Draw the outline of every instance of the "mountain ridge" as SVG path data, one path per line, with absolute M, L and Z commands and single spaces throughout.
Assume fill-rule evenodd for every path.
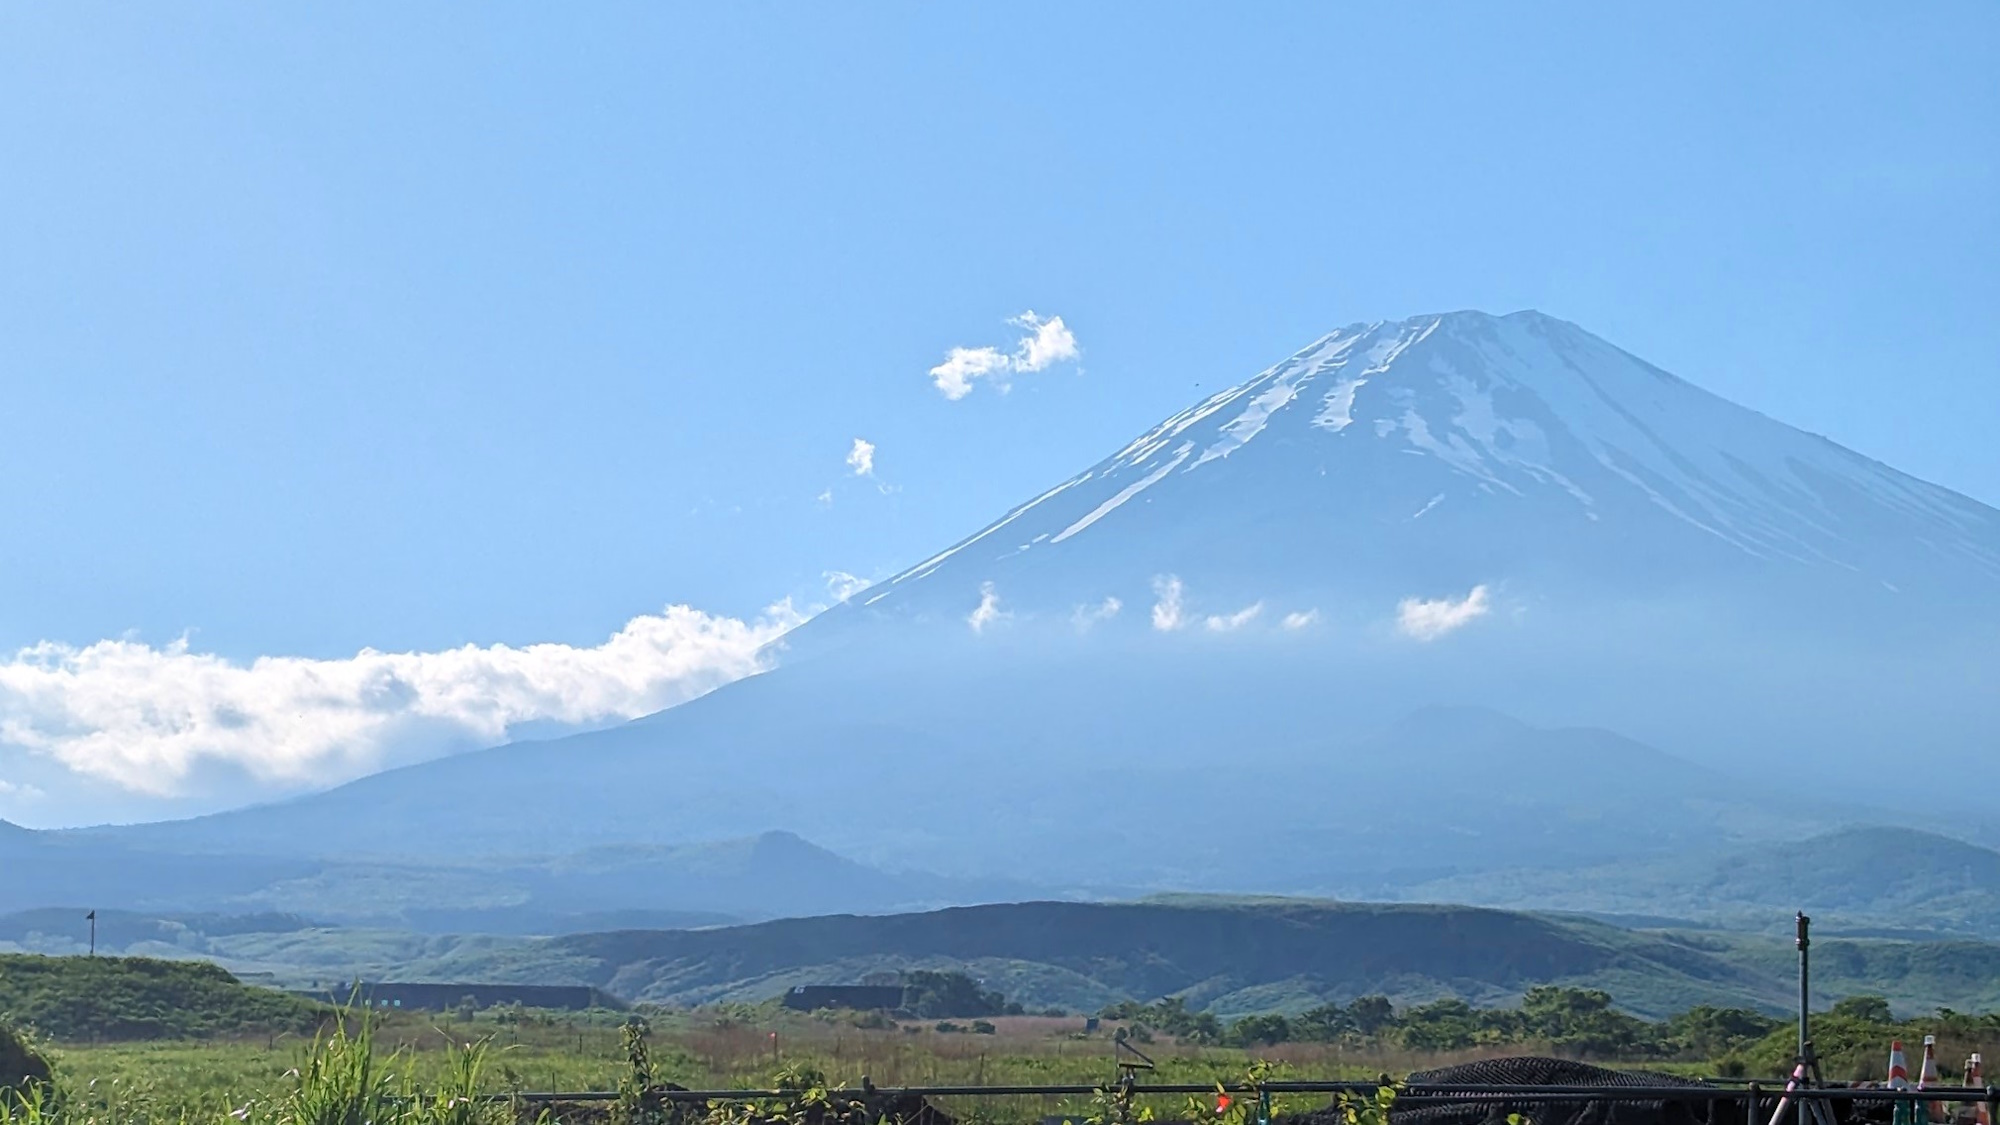
M 1170 902 L 995 904 L 889 916 L 830 915 L 689 932 L 631 931 L 575 935 L 533 943 L 487 961 L 492 971 L 601 987 L 624 998 L 674 1004 L 765 1001 L 801 984 L 855 983 L 874 973 L 922 968 L 964 970 L 1031 1009 L 1051 1005 L 1090 1012 L 1115 1001 L 1181 997 L 1191 1008 L 1229 1017 L 1276 1010 L 1293 1013 L 1374 993 L 1407 1004 L 1454 996 L 1482 1006 L 1515 1002 L 1524 989 L 1541 983 L 1605 989 L 1627 1010 L 1658 1018 L 1704 1003 L 1785 1012 L 1796 1002 L 1795 956 L 1788 937 L 1632 931 L 1572 916 L 1460 906 L 1182 896 Z M 1977 1009 L 1999 1001 L 2000 943 L 1877 941 L 1831 938 L 1815 945 L 1826 961 L 1815 1003 L 1863 993 L 1887 994 L 1900 1010 Z
M 1894 824 L 1847 826 L 1800 840 L 1773 842 L 1721 853 L 1565 870 L 1484 872 L 1477 879 L 1460 877 L 1417 883 L 1400 889 L 1399 897 L 1473 902 L 1504 909 L 1525 907 L 1604 913 L 1642 909 L 1693 921 L 1740 925 L 1747 919 L 1787 909 L 1807 909 L 1825 926 L 2000 939 L 2000 851 L 1948 836 Z

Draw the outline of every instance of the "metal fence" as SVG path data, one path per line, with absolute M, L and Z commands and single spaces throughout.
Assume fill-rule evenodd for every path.
M 926 1086 L 881 1087 L 870 1084 L 826 1089 L 828 1098 L 864 1102 L 912 1098 L 1031 1096 L 1058 1098 L 1126 1091 L 1133 1097 L 1207 1095 L 1221 1091 L 1234 1095 L 1342 1094 L 1372 1098 L 1385 1089 L 1395 1091 L 1397 1103 L 1484 1102 L 1542 1103 L 1668 1101 L 1687 1103 L 1740 1102 L 1753 1107 L 1778 1102 L 1937 1102 L 1982 1103 L 2000 1110 L 2000 1086 L 1905 1089 L 1859 1086 L 1789 1087 L 1787 1080 L 1717 1080 L 1706 1086 L 1527 1086 L 1492 1084 L 1389 1084 L 1367 1081 L 1275 1081 L 1257 1085 L 1239 1083 Z M 768 1102 L 795 1099 L 800 1091 L 776 1089 L 732 1089 L 698 1090 L 655 1088 L 646 1097 L 665 1103 Z M 621 1094 L 604 1091 L 522 1092 L 494 1097 L 529 1102 L 584 1102 L 617 1100 Z

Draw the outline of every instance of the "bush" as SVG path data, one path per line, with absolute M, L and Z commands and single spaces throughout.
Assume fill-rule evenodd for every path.
M 319 1025 L 327 1010 L 308 1001 L 278 991 L 246 985 L 218 966 L 203 962 L 103 957 L 58 957 L 0 954 L 0 1011 L 58 1042 L 100 1039 L 183 1039 L 257 1031 L 309 1032 Z
M 29 1084 L 47 1085 L 51 1080 L 51 1070 L 46 1060 L 32 1048 L 23 1035 L 0 1024 L 0 1096 L 22 1096 Z
M 903 1008 L 918 1018 L 931 1019 L 946 1017 L 965 1018 L 1023 1014 L 1021 1004 L 1008 1002 L 1002 993 L 981 989 L 980 982 L 962 972 L 940 972 L 917 970 L 905 974 Z

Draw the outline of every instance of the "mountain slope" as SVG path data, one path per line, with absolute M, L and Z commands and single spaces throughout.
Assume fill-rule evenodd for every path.
M 1756 839 L 1788 839 L 1853 817 L 1817 800 L 1772 800 L 1772 778 L 1804 791 L 1870 778 L 1887 745 L 1945 775 L 1983 768 L 1981 740 L 2000 717 L 2000 513 L 1707 394 L 1565 323 L 1537 314 L 1454 314 L 1342 329 L 1235 389 L 1203 401 L 975 535 L 795 630 L 775 670 L 622 728 L 427 762 L 287 805 L 114 834 L 164 847 L 557 853 L 629 841 L 669 844 L 787 828 L 867 862 L 1026 878 L 1060 888 L 1082 883 L 1309 891 L 1390 867 L 1430 873 L 1593 861 Z M 1483 737 L 1376 738 L 1409 712 L 1438 704 L 1481 707 L 1528 719 L 1561 753 Z M 1688 764 L 1663 764 L 1604 731 L 1667 750 Z
M 940 964 L 974 966 L 1010 995 L 1031 1005 L 1179 995 L 1221 1012 L 1255 1010 L 1277 985 L 1287 986 L 1295 1006 L 1377 992 L 1408 998 L 1458 995 L 1494 1001 L 1535 983 L 1625 981 L 1631 990 L 1644 980 L 1648 1001 L 1692 995 L 1727 996 L 1740 1002 L 1777 1003 L 1783 992 L 1730 964 L 1667 940 L 1584 923 L 1460 907 L 1354 905 L 1304 901 L 1237 902 L 1190 900 L 1172 904 L 1021 903 L 878 917 L 825 916 L 698 932 L 627 932 L 554 939 L 547 950 L 583 966 L 591 982 L 635 998 L 678 1003 L 775 995 L 794 984 L 858 978 L 872 969 Z
M 879 917 L 837 916 L 793 919 L 699 932 L 629 932 L 570 936 L 510 950 L 490 963 L 492 973 L 597 985 L 622 996 L 674 1003 L 765 1000 L 800 984 L 854 983 L 873 972 L 914 968 L 961 968 L 1031 1008 L 1052 1005 L 1088 1011 L 1118 1000 L 1181 996 L 1193 1007 L 1228 1016 L 1275 1010 L 1297 1012 L 1321 1003 L 1380 993 L 1405 1004 L 1454 995 L 1482 1005 L 1511 1002 L 1533 984 L 1551 983 L 1606 989 L 1627 1009 L 1659 1017 L 1703 1003 L 1786 1011 L 1796 1000 L 1795 954 L 1788 937 L 1633 932 L 1579 919 L 1463 907 L 1183 896 L 1171 901 L 1108 904 L 1022 903 Z M 2000 1001 L 2000 943 L 1832 940 L 1816 941 L 1817 1005 L 1862 992 L 1889 996 L 1900 1010 L 1985 1009 Z
M 336 833 L 330 846 L 350 848 L 343 856 L 313 855 L 327 840 L 301 845 L 295 818 L 287 839 L 255 844 L 256 831 L 240 832 L 237 843 L 262 852 L 295 852 L 290 859 L 245 858 L 233 851 L 170 850 L 156 837 L 145 838 L 156 850 L 128 846 L 99 834 L 56 834 L 35 852 L 42 868 L 0 882 L 0 941 L 28 941 L 30 935 L 63 935 L 80 942 L 84 910 L 99 909 L 105 948 L 151 952 L 145 943 L 236 936 L 226 925 L 251 925 L 249 932 L 292 932 L 329 924 L 437 934 L 553 934 L 619 927 L 695 927 L 782 915 L 844 911 L 882 912 L 1035 896 L 1034 885 L 1010 879 L 964 880 L 913 872 L 888 872 L 852 861 L 787 832 L 774 831 L 740 839 L 673 845 L 627 843 L 553 855 L 450 856 L 433 853 L 369 858 Z M 31 943 L 37 949 L 63 948 L 40 938 Z
M 770 781 L 785 756 L 813 743 L 814 714 L 728 702 L 740 692 L 788 696 L 832 667 L 822 663 L 729 688 L 649 721 L 541 747 L 514 747 L 386 773 L 290 804 L 109 833 L 112 838 L 186 850 L 343 855 L 323 873 L 231 899 L 229 906 L 360 920 L 356 910 L 450 903 L 601 910 L 622 906 L 762 913 L 850 912 L 1032 897 L 1036 885 L 1100 898 L 1117 886 L 1291 893 L 1378 894 L 1456 872 L 1716 849 L 1747 825 L 1768 836 L 1797 838 L 1850 811 L 1830 804 L 1796 814 L 1732 797 L 1737 782 L 1606 730 L 1538 728 L 1479 708 L 1426 708 L 1361 737 L 1235 749 L 1228 764 L 1155 762 L 1132 770 L 1079 757 L 1052 771 L 1027 768 L 1032 758 L 987 757 L 965 735 L 939 737 L 920 754 L 858 746 L 840 772 L 786 785 Z M 648 857 L 672 857 L 676 839 L 732 828 L 770 831 L 801 825 L 848 853 L 960 873 L 958 879 L 775 876 L 761 871 L 740 900 L 718 880 L 698 887 L 669 870 L 645 870 Z M 676 736 L 719 715 L 733 721 L 727 760 L 702 764 L 703 785 L 660 790 L 615 781 L 667 770 L 695 771 Z M 938 730 L 1005 722 L 970 698 L 931 696 Z M 583 863 L 478 855 L 505 852 L 580 853 L 624 869 L 599 895 Z M 456 793 L 464 809 L 413 828 L 406 812 L 439 790 Z M 356 860 L 357 853 L 419 847 L 463 857 L 456 863 Z M 522 818 L 518 803 L 528 791 L 537 805 L 592 808 L 592 817 Z M 461 915 L 453 929 L 491 928 Z M 1220 777 L 1227 803 L 1196 795 L 1215 791 Z M 1245 815 L 1258 815 L 1256 832 L 1239 830 Z M 1420 790 L 1409 779 L 1417 763 L 1425 768 Z

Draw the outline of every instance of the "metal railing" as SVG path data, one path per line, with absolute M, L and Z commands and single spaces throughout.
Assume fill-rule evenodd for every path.
M 1394 1090 L 1398 1104 L 1485 1101 L 1540 1103 L 1614 1101 L 1743 1102 L 1751 1106 L 1781 1101 L 1980 1102 L 2000 1109 L 2000 1087 L 1941 1087 L 1898 1089 L 1864 1086 L 1789 1087 L 1783 1078 L 1696 1086 L 1528 1086 L 1485 1083 L 1385 1084 L 1378 1081 L 1275 1081 L 1262 1084 L 1216 1083 L 901 1086 L 865 1085 L 825 1089 L 828 1098 L 865 1102 L 906 1098 L 1032 1096 L 1055 1098 L 1094 1095 L 1106 1091 L 1128 1091 L 1132 1097 L 1214 1094 L 1219 1089 L 1230 1094 L 1346 1094 L 1372 1097 L 1384 1089 Z M 645 1097 L 666 1103 L 751 1102 L 781 1101 L 796 1098 L 800 1091 L 768 1088 L 703 1090 L 652 1088 Z M 611 1091 L 521 1092 L 491 1096 L 496 1100 L 535 1102 L 585 1102 L 617 1100 L 621 1095 Z

